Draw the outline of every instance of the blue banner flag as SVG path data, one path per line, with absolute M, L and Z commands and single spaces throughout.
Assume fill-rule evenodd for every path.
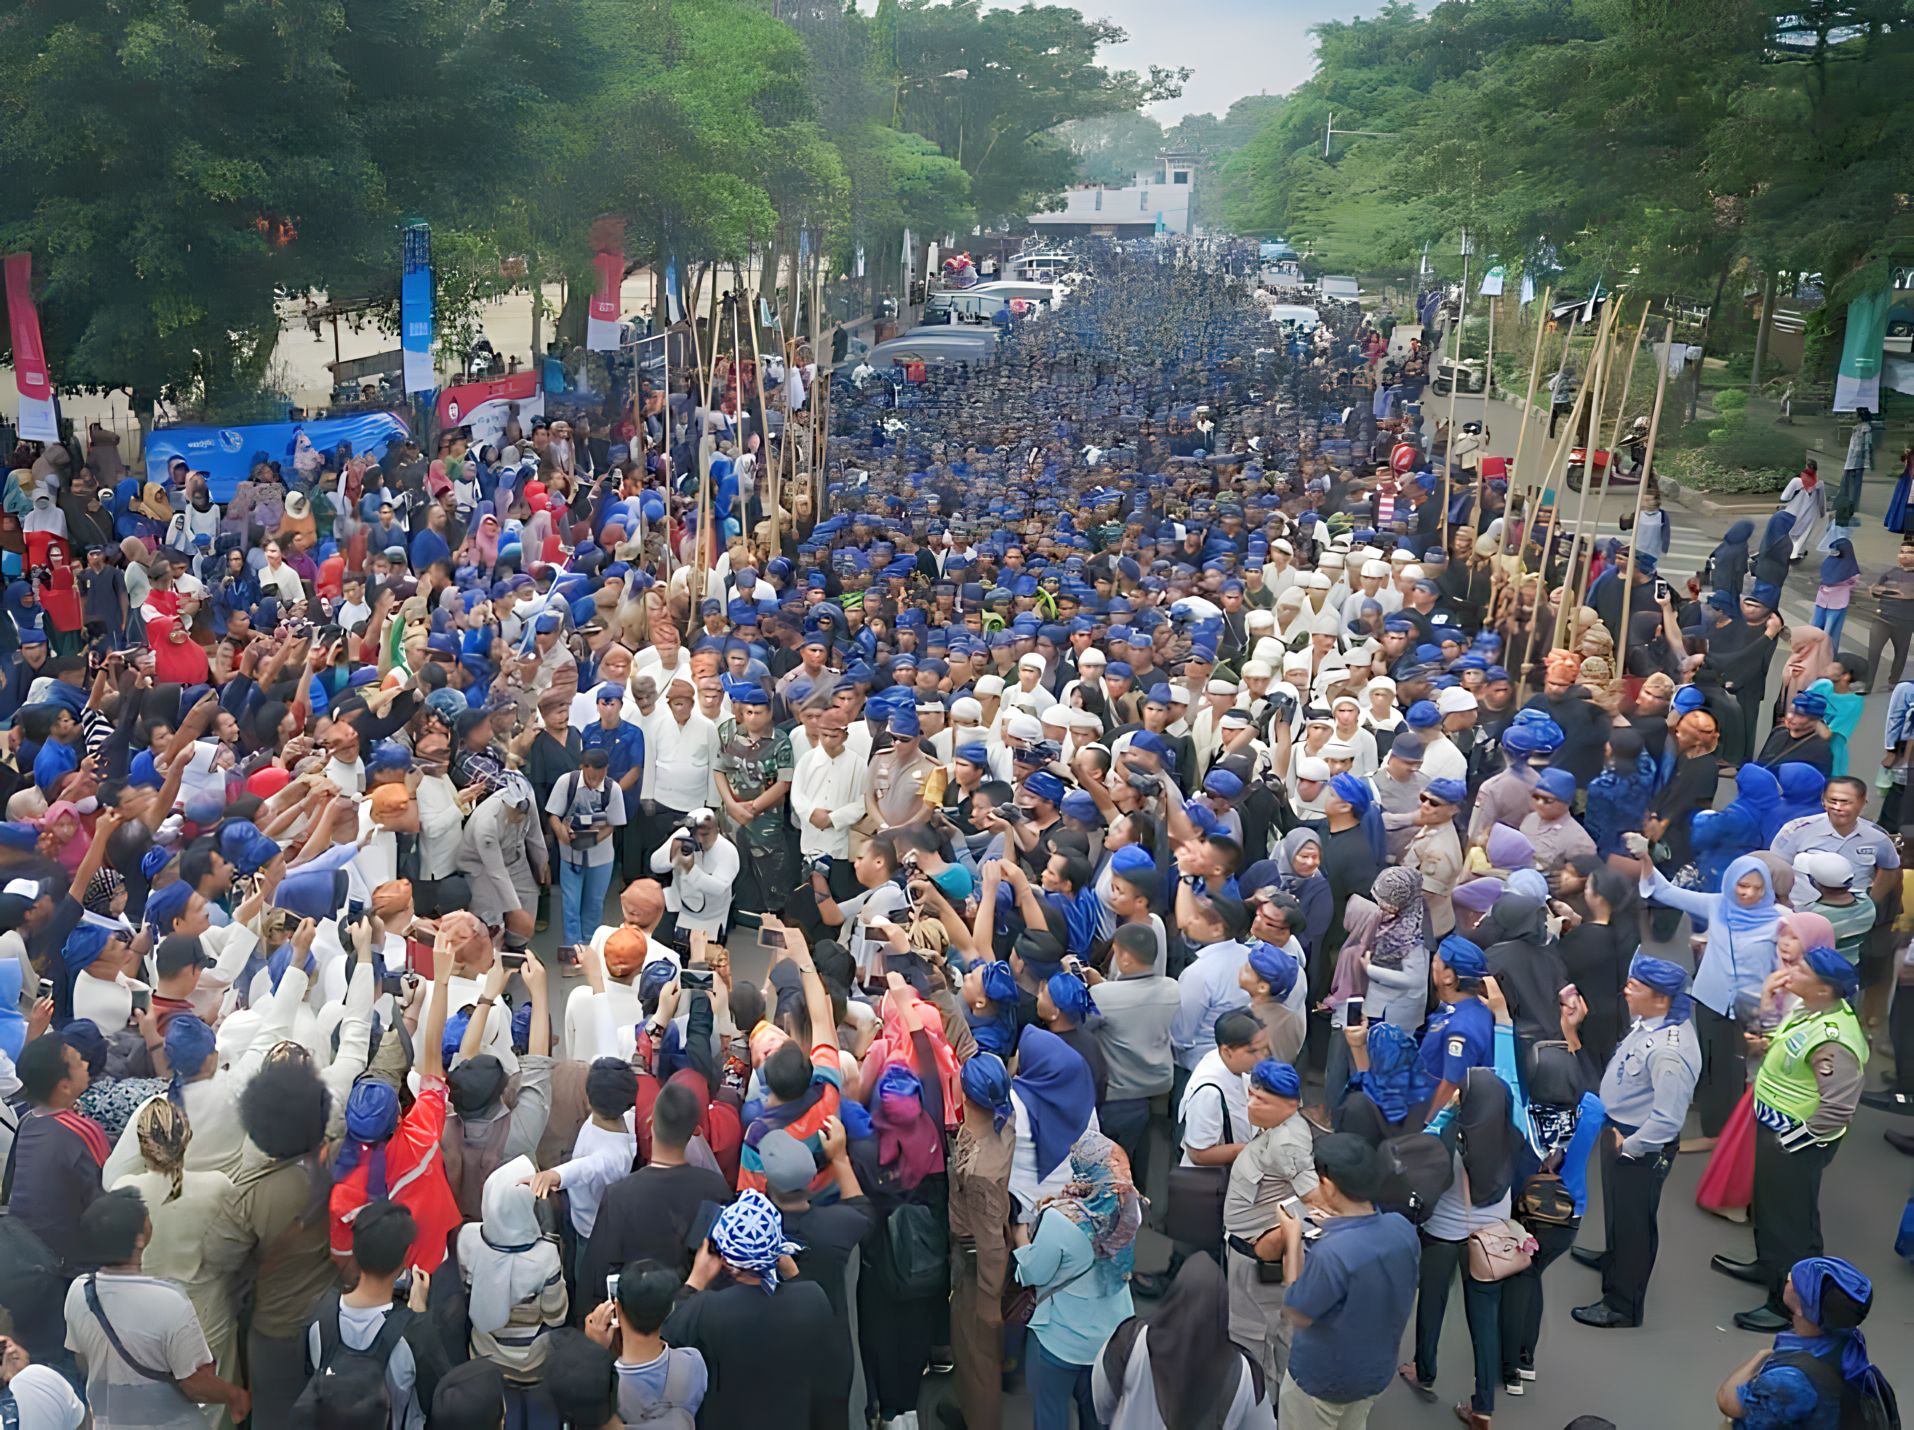
M 352 452 L 381 456 L 392 443 L 407 439 L 411 432 L 404 420 L 392 413 L 382 411 L 304 421 L 228 427 L 184 426 L 158 429 L 146 438 L 143 448 L 148 481 L 164 482 L 171 461 L 182 458 L 191 470 L 206 473 L 212 500 L 223 503 L 231 500 L 239 482 L 249 474 L 256 461 L 275 459 L 290 473 L 298 435 L 303 432 L 317 449 L 330 454 L 342 440 L 351 444 Z
M 413 224 L 404 233 L 401 296 L 402 343 L 404 357 L 403 377 L 405 392 L 412 393 L 434 390 L 438 385 L 433 356 L 434 331 L 433 292 L 429 228 L 426 224 Z

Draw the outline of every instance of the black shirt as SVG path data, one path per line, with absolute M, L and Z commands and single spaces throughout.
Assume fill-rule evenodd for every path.
M 847 1277 L 850 1258 L 877 1223 L 877 1213 L 868 1198 L 860 1196 L 784 1214 L 785 1236 L 805 1248 L 796 1255 L 800 1279 L 823 1286 L 830 1301 L 833 1313 L 848 1333 L 849 1322 Z
M 706 1363 L 710 1382 L 697 1418 L 700 1426 L 718 1430 L 750 1426 L 779 1426 L 791 1430 L 843 1430 L 844 1402 L 849 1393 L 851 1373 L 849 1347 L 823 1286 L 803 1280 L 781 1282 L 770 1296 L 757 1284 L 723 1284 L 686 1296 L 663 1325 L 663 1337 L 670 1345 L 700 1350 Z
M 602 1288 L 604 1277 L 625 1265 L 650 1258 L 681 1274 L 689 1273 L 693 1253 L 686 1242 L 706 1203 L 722 1206 L 732 1199 L 731 1189 L 720 1174 L 690 1164 L 673 1166 L 652 1164 L 633 1172 L 607 1187 L 587 1252 L 585 1286 Z

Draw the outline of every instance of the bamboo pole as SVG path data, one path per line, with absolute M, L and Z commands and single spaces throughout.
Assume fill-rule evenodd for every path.
M 821 356 L 823 325 L 822 295 L 823 281 L 823 245 L 821 240 L 815 247 L 813 255 L 811 344 L 814 370 L 824 372 L 825 364 Z M 808 398 L 810 422 L 809 443 L 811 470 L 813 511 L 817 510 L 822 500 L 824 486 L 821 467 L 822 437 L 819 421 L 821 406 L 814 379 Z
M 1454 329 L 1454 352 L 1450 356 L 1452 367 L 1443 480 L 1442 484 L 1443 504 L 1439 543 L 1446 554 L 1449 544 L 1449 515 L 1453 499 L 1456 438 L 1456 406 L 1461 374 L 1459 370 L 1463 340 L 1463 327 L 1466 304 L 1468 273 L 1468 251 L 1465 243 L 1457 319 Z
M 1668 356 L 1672 343 L 1673 322 L 1671 318 L 1666 324 L 1661 357 L 1657 360 L 1658 376 L 1643 467 L 1638 484 L 1630 540 L 1627 545 L 1628 557 L 1626 577 L 1624 581 L 1620 623 L 1622 635 L 1617 644 L 1617 677 L 1624 677 L 1631 602 L 1643 496 L 1652 474 L 1652 463 L 1658 436 L 1667 381 Z
M 1508 492 L 1503 515 L 1503 537 L 1494 559 L 1489 609 L 1491 620 L 1496 618 L 1501 592 L 1509 581 L 1507 545 L 1516 525 L 1516 501 L 1521 489 L 1521 460 L 1532 415 L 1532 401 L 1539 378 L 1539 366 L 1550 296 L 1553 288 L 1545 288 L 1538 314 L 1527 390 L 1520 412 L 1516 448 L 1509 467 Z M 1517 540 L 1512 554 L 1517 572 L 1517 600 L 1522 557 L 1522 542 Z
M 1526 674 L 1533 657 L 1533 645 L 1548 595 L 1547 544 L 1538 546 L 1538 582 L 1537 605 L 1531 621 L 1517 680 L 1517 705 L 1521 705 L 1526 685 Z M 1571 409 L 1569 429 L 1558 442 L 1554 455 L 1539 468 L 1536 486 L 1538 513 L 1542 498 L 1546 494 L 1549 478 L 1566 449 L 1566 442 L 1572 437 L 1590 388 L 1584 383 L 1578 387 L 1576 400 Z M 1563 363 L 1568 361 L 1575 329 L 1579 324 L 1579 311 L 1565 340 Z M 1613 309 L 1611 305 L 1604 310 L 1603 327 L 1598 332 L 1595 352 L 1599 353 L 1603 334 Z M 1551 521 L 1551 528 L 1559 523 Z M 1524 546 L 1528 542 L 1525 531 Z
M 1551 649 L 1565 645 L 1570 619 L 1570 603 L 1578 593 L 1577 566 L 1582 548 L 1591 478 L 1592 446 L 1600 437 L 1600 419 L 1605 399 L 1605 388 L 1613 356 L 1614 340 L 1613 314 L 1621 308 L 1618 300 L 1608 305 L 1598 336 L 1589 381 L 1594 395 L 1589 407 L 1589 439 L 1584 439 L 1583 473 L 1573 534 L 1570 539 L 1568 560 L 1563 573 L 1562 598 L 1558 604 Z M 1572 447 L 1575 434 L 1575 424 L 1566 436 Z
M 1597 495 L 1595 521 L 1599 530 L 1614 463 L 1622 419 L 1626 409 L 1633 369 L 1652 306 L 1652 299 L 1644 302 L 1642 319 L 1630 348 L 1621 397 L 1611 426 L 1610 439 L 1606 449 L 1607 461 L 1603 464 L 1600 490 Z M 1599 440 L 1599 425 L 1600 413 L 1599 408 L 1594 415 L 1595 420 L 1591 427 L 1591 438 Z M 1584 495 L 1588 486 L 1587 461 L 1585 457 Z M 1582 596 L 1585 600 L 1588 583 L 1584 574 Z
M 1471 528 L 1476 531 L 1478 540 L 1485 521 L 1486 508 L 1485 504 L 1486 482 L 1482 469 L 1482 460 L 1488 434 L 1489 403 L 1493 397 L 1494 384 L 1493 367 L 1493 344 L 1495 319 L 1499 297 L 1492 296 L 1487 311 L 1487 336 L 1482 414 L 1483 441 L 1477 444 L 1477 464 L 1476 495 Z
M 756 393 L 755 420 L 761 421 L 759 454 L 757 464 L 771 528 L 771 552 L 766 556 L 781 554 L 781 518 L 779 509 L 780 485 L 774 477 L 770 460 L 769 423 L 765 408 L 763 364 L 758 329 L 758 299 L 755 291 L 748 296 L 752 306 L 748 328 L 751 337 Z
M 746 408 L 741 357 L 742 344 L 739 329 L 739 310 L 744 301 L 743 273 L 740 267 L 738 271 L 738 285 L 732 309 L 732 381 L 736 387 L 735 422 L 737 452 L 733 464 L 742 463 L 745 450 L 744 432 L 745 428 Z M 745 529 L 748 517 L 743 481 L 736 482 L 735 499 L 741 534 L 748 539 L 749 534 Z
M 687 636 L 695 629 L 703 596 L 706 574 L 712 559 L 710 541 L 712 495 L 710 473 L 714 441 L 705 433 L 712 407 L 712 390 L 720 340 L 720 296 L 715 262 L 711 267 L 710 356 L 703 369 L 701 401 L 693 414 L 700 413 L 695 451 L 698 470 L 697 510 L 692 582 L 688 589 Z

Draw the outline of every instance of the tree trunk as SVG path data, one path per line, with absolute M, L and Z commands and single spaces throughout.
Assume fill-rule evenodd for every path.
M 1777 288 L 1777 272 L 1771 268 L 1766 275 L 1764 284 L 1761 315 L 1758 322 L 1749 388 L 1751 393 L 1759 391 L 1762 375 L 1762 369 L 1772 327 Z
M 568 284 L 565 290 L 563 306 L 554 325 L 554 337 L 575 345 L 584 344 L 592 289 L 584 284 Z

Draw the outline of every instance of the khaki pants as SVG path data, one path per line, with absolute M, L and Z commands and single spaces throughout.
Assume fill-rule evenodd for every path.
M 1278 1424 L 1281 1430 L 1365 1430 L 1371 1408 L 1379 1397 L 1373 1396 L 1349 1403 L 1335 1403 L 1311 1397 L 1293 1379 L 1286 1376 L 1282 1382 L 1278 1402 Z
M 1227 1251 L 1228 1325 L 1230 1339 L 1261 1364 L 1267 1386 L 1280 1385 L 1285 1378 L 1292 1331 L 1283 1315 L 1285 1287 L 1280 1283 L 1267 1284 L 1258 1280 L 1257 1261 L 1232 1247 Z

